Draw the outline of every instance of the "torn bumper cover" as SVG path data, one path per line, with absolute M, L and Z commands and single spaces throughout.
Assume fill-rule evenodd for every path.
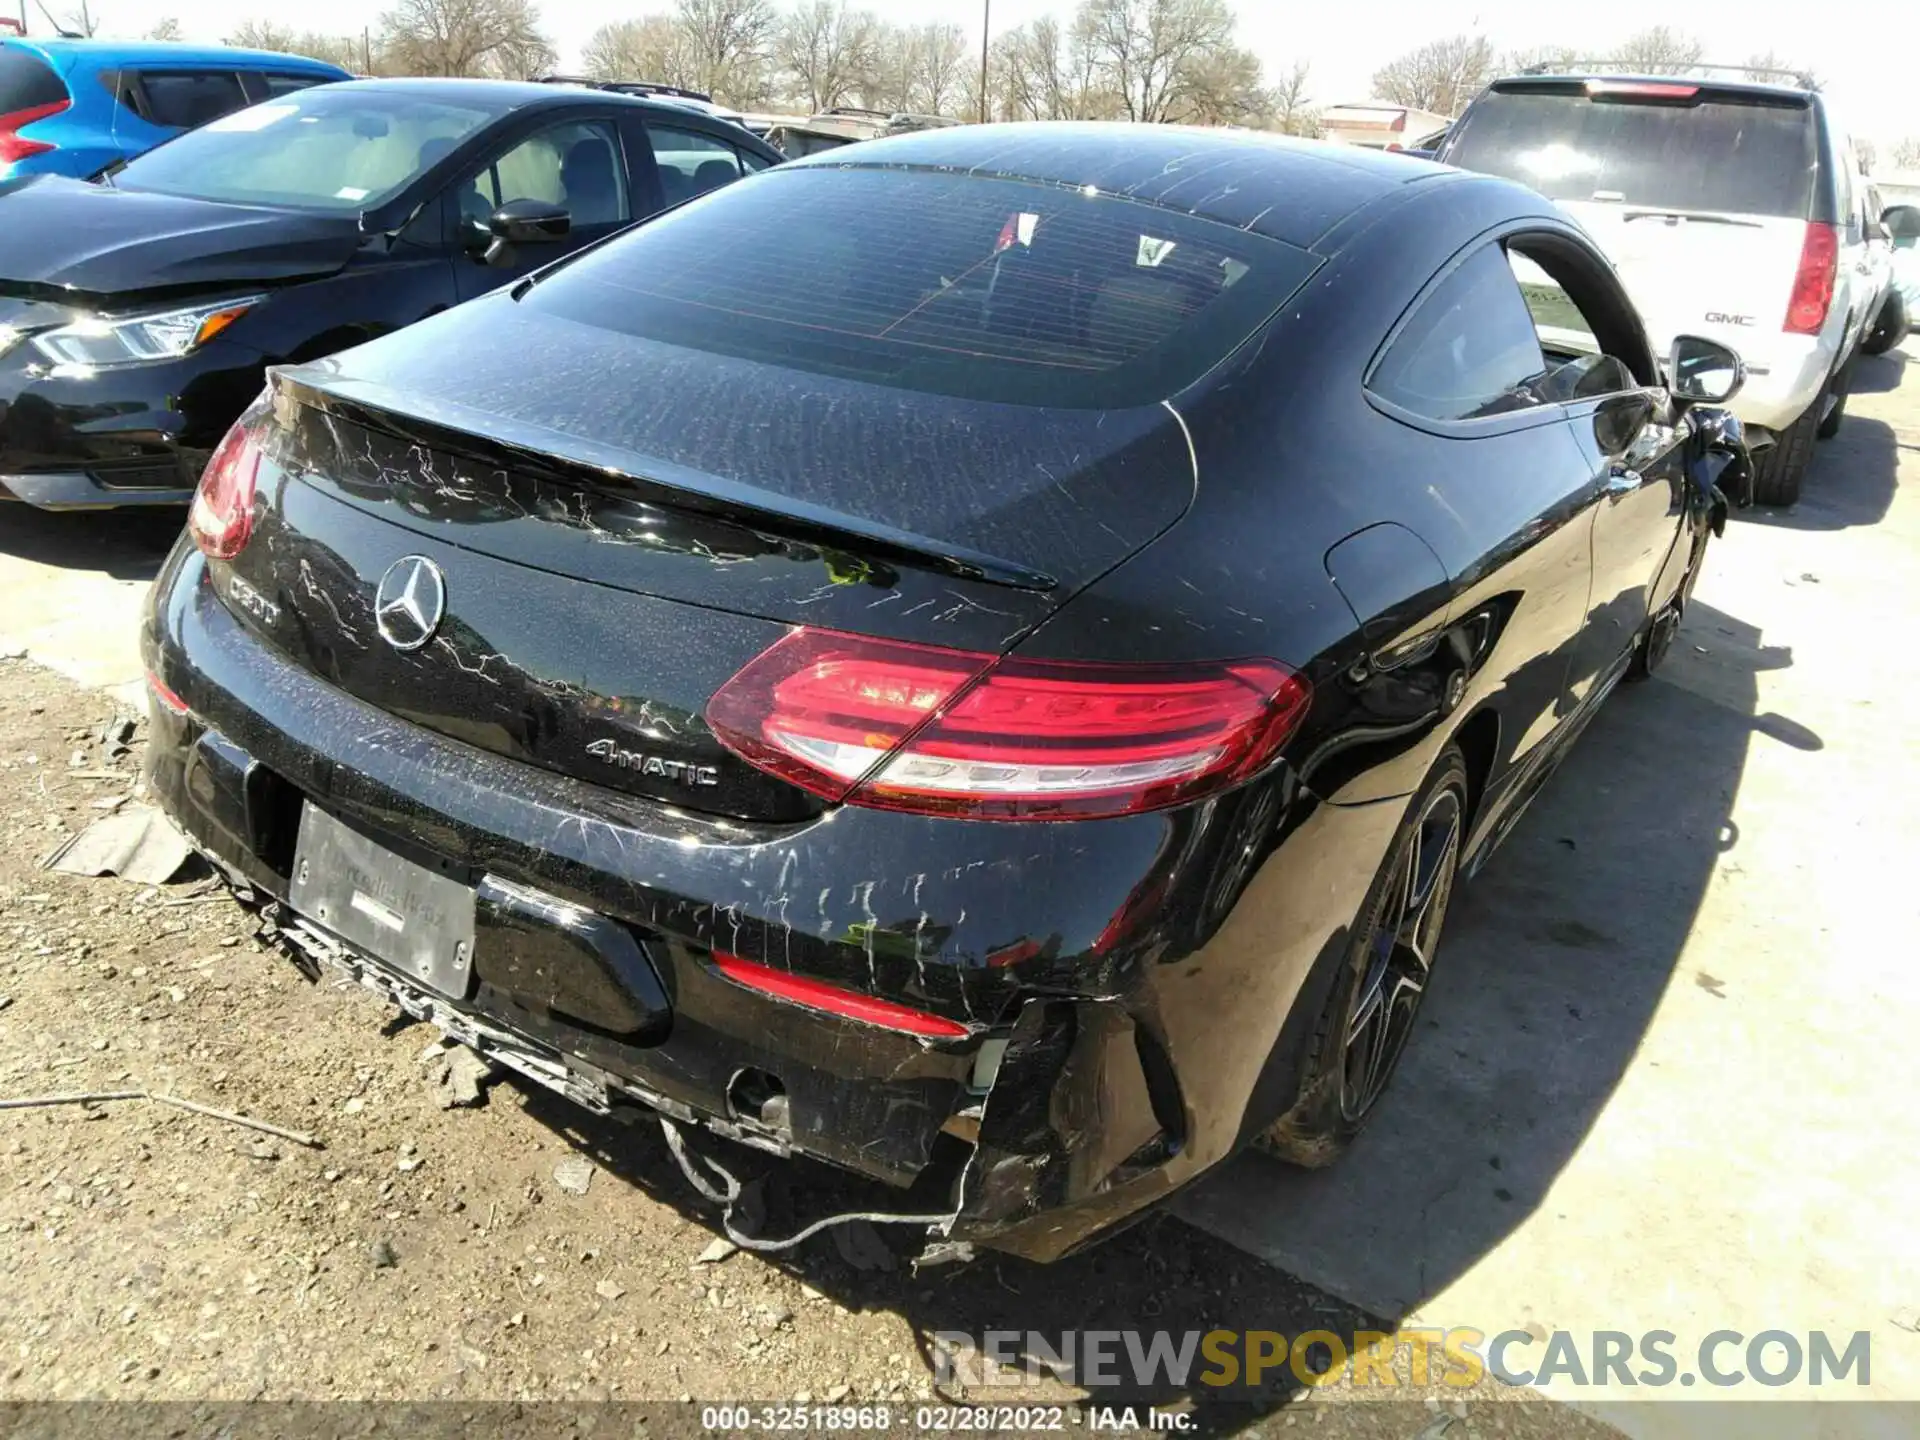
M 160 802 L 207 856 L 264 907 L 305 961 L 329 963 L 484 1054 L 596 1111 L 636 1101 L 672 1119 L 778 1155 L 807 1154 L 908 1193 L 895 1209 L 928 1221 L 935 1241 L 980 1243 L 1043 1260 L 1061 1255 L 1168 1193 L 1237 1143 L 1238 1108 L 1202 1149 L 1192 1144 L 1181 1085 L 1154 1010 L 1165 1001 L 1141 945 L 1165 953 L 1166 940 L 1118 937 L 1119 921 L 1153 921 L 1187 870 L 1204 880 L 1214 839 L 1150 815 L 1097 827 L 971 828 L 968 843 L 1018 847 L 898 874 L 932 821 L 873 812 L 805 826 L 751 826 L 670 812 L 458 744 L 356 700 L 280 658 L 212 597 L 196 553 L 180 550 L 157 585 L 145 653 L 155 684 L 149 779 Z M 457 970 L 421 974 L 381 957 L 295 882 L 311 814 L 470 898 L 470 959 Z M 944 1016 L 949 1034 L 913 1034 L 795 1003 L 736 982 L 719 965 L 734 956 Z
M 690 1151 L 679 1127 L 696 1126 L 733 1141 L 787 1155 L 790 1137 L 673 1099 L 634 1075 L 602 1070 L 574 1053 L 548 1048 L 470 1008 L 453 1006 L 306 921 L 268 904 L 263 935 L 293 952 L 312 979 L 325 966 L 494 1062 L 599 1115 L 636 1101 L 659 1114 L 666 1141 L 690 1183 L 721 1209 L 727 1233 L 745 1249 L 783 1251 L 834 1225 L 854 1221 L 924 1226 L 927 1261 L 963 1258 L 974 1243 L 1043 1261 L 1058 1258 L 1152 1204 L 1178 1185 L 1170 1163 L 1183 1151 L 1177 1119 L 1170 1129 L 1157 1112 L 1146 1072 L 1137 1066 L 1141 1040 L 1123 1007 L 1111 1002 L 1034 999 L 1024 1004 L 1008 1039 L 990 1042 L 999 1064 L 992 1083 L 946 1123 L 942 1133 L 976 1142 L 935 1162 L 912 1190 L 945 1193 L 948 1208 L 939 1213 L 863 1210 L 827 1215 L 784 1237 L 762 1237 L 735 1229 L 733 1211 L 741 1186 L 722 1162 Z

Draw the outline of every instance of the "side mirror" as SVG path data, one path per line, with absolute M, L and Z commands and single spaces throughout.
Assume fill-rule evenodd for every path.
M 1905 205 L 1896 205 L 1884 211 L 1881 219 L 1897 246 L 1907 248 L 1920 238 L 1920 207 Z
M 1736 352 L 1724 345 L 1703 337 L 1681 334 L 1673 343 L 1668 364 L 1671 392 L 1677 400 L 1718 405 L 1730 400 L 1743 386 L 1746 376 L 1745 366 Z
M 1595 409 L 1592 420 L 1596 442 L 1603 454 L 1611 458 L 1626 456 L 1656 414 L 1656 401 L 1654 396 L 1644 391 L 1635 391 L 1608 397 Z
M 545 201 L 521 199 L 507 202 L 494 211 L 487 224 L 490 241 L 482 258 L 488 265 L 501 263 L 514 245 L 552 243 L 566 238 L 571 233 L 571 214 L 566 207 Z

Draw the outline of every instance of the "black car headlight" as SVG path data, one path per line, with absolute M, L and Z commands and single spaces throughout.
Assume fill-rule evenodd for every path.
M 120 316 L 98 315 L 32 334 L 29 342 L 38 353 L 63 370 L 104 370 L 184 357 L 203 347 L 265 299 L 262 295 L 164 311 Z

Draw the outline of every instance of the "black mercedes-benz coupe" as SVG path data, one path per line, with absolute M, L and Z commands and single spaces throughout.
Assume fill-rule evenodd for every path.
M 1480 865 L 1615 682 L 1660 660 L 1723 506 L 1710 464 L 1740 361 L 1712 343 L 1682 340 L 1665 375 L 1609 266 L 1547 200 L 1510 183 L 1395 157 L 1226 133 L 1058 124 L 931 131 L 766 171 L 448 314 L 307 367 L 282 369 L 216 453 L 153 600 L 144 641 L 154 703 L 153 785 L 174 817 L 297 947 L 590 1107 L 649 1106 L 692 1171 L 733 1142 L 816 1157 L 890 1184 L 931 1241 L 1057 1258 L 1256 1141 L 1309 1165 L 1332 1159 L 1377 1104 L 1422 1002 L 1455 879 Z

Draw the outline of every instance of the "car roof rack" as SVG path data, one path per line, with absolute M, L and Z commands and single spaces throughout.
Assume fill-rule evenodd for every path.
M 818 113 L 828 115 L 870 117 L 883 120 L 890 119 L 895 112 L 864 107 L 840 105 L 831 107 Z
M 600 80 L 582 76 L 555 74 L 541 77 L 540 83 L 575 85 L 634 95 L 661 95 L 713 104 L 711 94 L 662 82 L 615 80 Z
M 1689 65 L 1651 77 L 1683 79 L 1693 77 L 1699 72 L 1714 72 L 1760 83 L 1769 83 L 1763 77 L 1777 77 L 1799 89 L 1816 90 L 1817 85 L 1811 72 L 1777 67 L 1708 63 L 1703 62 Z M 1567 60 L 1542 62 L 1527 66 L 1520 73 L 1528 76 L 1562 74 L 1572 75 L 1610 73 L 1640 75 L 1646 72 L 1629 60 L 1572 58 Z

